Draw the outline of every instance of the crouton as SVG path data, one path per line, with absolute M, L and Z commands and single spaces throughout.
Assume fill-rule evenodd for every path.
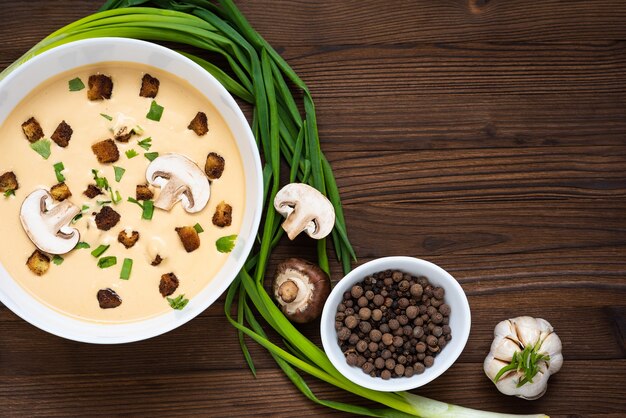
M 155 258 L 151 263 L 152 266 L 156 266 L 160 265 L 163 260 L 161 256 L 157 254 Z
M 11 171 L 3 173 L 0 177 L 0 194 L 11 190 L 17 190 L 19 187 L 16 176 L 15 176 L 14 172 Z
M 232 207 L 228 204 L 223 201 L 217 205 L 215 212 L 213 216 L 212 221 L 215 226 L 222 227 L 230 226 L 232 222 Z
M 70 190 L 67 185 L 63 182 L 61 182 L 51 187 L 50 192 L 51 196 L 56 200 L 58 201 L 62 201 L 72 196 L 72 194 Z
M 123 244 L 126 249 L 133 247 L 138 240 L 140 236 L 140 235 L 138 231 L 132 231 L 130 235 L 127 234 L 125 230 L 123 230 L 119 232 L 118 237 L 118 241 Z
M 97 228 L 101 230 L 108 231 L 118 223 L 121 217 L 115 210 L 108 206 L 103 206 L 100 212 L 96 214 L 94 211 L 95 219 Z
M 206 114 L 203 112 L 198 112 L 188 126 L 188 129 L 192 130 L 199 136 L 204 136 L 208 131 L 208 123 Z
M 37 248 L 31 255 L 28 259 L 26 264 L 31 271 L 38 276 L 41 276 L 47 272 L 50 266 L 50 259 L 48 255 L 42 252 Z
M 88 90 L 87 94 L 89 100 L 93 101 L 97 100 L 110 99 L 112 94 L 113 84 L 112 79 L 108 76 L 101 74 L 97 74 L 95 75 L 91 75 L 88 80 Z
M 91 199 L 99 195 L 103 194 L 102 190 L 95 185 L 91 184 L 87 186 L 87 189 L 82 193 L 86 196 L 90 199 Z
M 119 151 L 115 143 L 112 139 L 108 139 L 96 143 L 92 145 L 92 151 L 96 156 L 99 163 L 112 163 L 118 161 L 119 157 Z
M 160 83 L 158 79 L 153 77 L 149 74 L 145 74 L 142 79 L 142 83 L 139 95 L 142 97 L 153 98 L 157 96 Z
M 184 247 L 187 252 L 191 252 L 199 248 L 200 244 L 200 239 L 198 234 L 194 227 L 190 226 L 176 227 L 175 229 L 179 236 Z
M 24 133 L 26 137 L 29 142 L 33 143 L 40 139 L 44 137 L 44 134 L 40 124 L 34 117 L 30 117 L 26 122 L 24 122 L 21 126 Z
M 63 120 L 57 127 L 51 137 L 51 138 L 58 146 L 63 147 L 67 147 L 73 133 L 73 129 Z
M 209 179 L 212 180 L 219 179 L 223 172 L 225 165 L 225 161 L 223 157 L 216 153 L 212 152 L 207 155 L 205 166 L 205 172 Z
M 107 289 L 102 289 L 97 292 L 97 299 L 99 303 L 100 308 L 104 309 L 108 309 L 115 308 L 121 305 L 122 301 L 121 297 L 114 291 L 109 288 L 105 288 Z
M 174 273 L 168 273 L 162 275 L 159 285 L 159 291 L 163 297 L 170 296 L 175 292 L 179 285 L 179 281 Z
M 136 200 L 149 200 L 153 198 L 154 194 L 147 184 L 143 184 L 145 185 L 137 185 L 136 188 Z

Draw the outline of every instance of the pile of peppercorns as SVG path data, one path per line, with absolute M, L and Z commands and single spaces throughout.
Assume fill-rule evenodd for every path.
M 451 338 L 451 330 L 449 324 L 450 306 L 444 303 L 444 288 L 432 286 L 425 276 L 415 277 L 400 271 L 386 270 L 367 277 L 362 281 L 352 286 L 349 292 L 344 293 L 342 302 L 338 305 L 335 322 L 339 344 L 348 364 L 362 368 L 363 372 L 373 377 L 388 379 L 395 377 L 410 377 L 424 372 L 426 367 L 432 366 L 435 358 Z

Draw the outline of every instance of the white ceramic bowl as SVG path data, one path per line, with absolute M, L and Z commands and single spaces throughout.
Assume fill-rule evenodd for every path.
M 324 349 L 333 365 L 347 378 L 357 384 L 367 388 L 382 391 L 399 391 L 413 389 L 426 384 L 445 372 L 458 358 L 466 344 L 469 335 L 471 324 L 471 317 L 469 305 L 465 293 L 457 281 L 447 272 L 439 266 L 421 259 L 409 257 L 398 256 L 375 259 L 356 268 L 335 285 L 324 307 L 321 319 L 321 337 Z M 348 365 L 338 343 L 335 327 L 335 316 L 337 309 L 343 298 L 343 294 L 351 288 L 354 284 L 362 281 L 368 276 L 387 269 L 403 271 L 414 276 L 426 276 L 431 284 L 445 288 L 445 302 L 451 306 L 450 323 L 452 338 L 436 357 L 433 366 L 426 369 L 424 373 L 410 377 L 393 378 L 388 380 L 372 377 L 364 373 L 361 368 Z
M 218 81 L 198 65 L 185 57 L 169 49 L 149 42 L 120 38 L 101 38 L 78 41 L 55 48 L 36 57 L 21 66 L 0 82 L 0 125 L 23 98 L 41 83 L 58 74 L 81 66 L 110 61 L 124 61 L 158 67 L 187 81 L 205 95 L 221 114 L 232 132 L 240 152 L 244 169 L 246 206 L 242 224 L 235 247 L 224 265 L 206 287 L 188 303 L 184 310 L 176 310 L 145 320 L 120 324 L 104 324 L 84 322 L 64 315 L 40 303 L 15 282 L 0 263 L 0 301 L 23 319 L 48 332 L 68 339 L 85 342 L 105 344 L 122 343 L 141 340 L 165 333 L 189 321 L 210 306 L 223 292 L 235 278 L 251 249 L 258 229 L 261 215 L 263 189 L 260 158 L 254 138 L 246 119 L 234 99 Z

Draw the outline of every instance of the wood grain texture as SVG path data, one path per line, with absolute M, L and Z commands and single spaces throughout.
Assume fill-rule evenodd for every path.
M 322 146 L 333 166 L 343 199 L 349 232 L 361 263 L 382 256 L 401 254 L 426 258 L 444 267 L 461 282 L 472 308 L 472 331 L 465 351 L 449 372 L 415 393 L 454 403 L 495 411 L 522 413 L 544 412 L 553 417 L 623 418 L 626 408 L 626 122 L 626 3 L 618 0 L 577 1 L 483 0 L 406 1 L 341 1 L 264 0 L 237 2 L 253 24 L 281 53 L 310 87 L 316 102 Z M 236 332 L 226 322 L 222 297 L 199 317 L 179 329 L 150 340 L 122 346 L 92 346 L 64 340 L 36 329 L 0 306 L 0 399 L 3 416 L 277 416 L 349 416 L 313 404 L 298 392 L 261 347 L 249 343 L 259 374 L 253 379 L 239 350 Z M 522 314 L 544 317 L 553 324 L 562 340 L 566 365 L 551 379 L 547 395 L 530 403 L 500 395 L 483 375 L 482 366 L 497 321 Z M 45 35 L 97 9 L 100 3 L 87 0 L 30 1 L 5 0 L 0 18 L 0 68 L 4 68 Z M 269 266 L 270 276 L 281 259 L 294 255 L 314 259 L 314 243 L 303 237 L 279 245 Z M 322 398 L 370 405 L 365 401 L 307 377 L 315 393 Z M 304 334 L 319 344 L 317 323 L 301 328 Z M 338 263 L 331 265 L 334 281 L 342 277 Z

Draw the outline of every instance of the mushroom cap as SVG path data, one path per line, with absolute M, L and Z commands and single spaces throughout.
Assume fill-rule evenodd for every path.
M 277 211 L 286 218 L 282 226 L 292 241 L 300 232 L 304 231 L 312 238 L 317 239 L 321 239 L 325 237 L 331 232 L 335 222 L 335 212 L 331 202 L 321 193 L 316 189 L 304 183 L 292 183 L 283 187 L 276 195 L 274 202 L 274 206 Z
M 274 280 L 273 287 L 274 296 L 284 314 L 293 322 L 300 323 L 309 323 L 320 316 L 325 302 L 330 293 L 330 277 L 318 266 L 300 258 L 289 258 L 278 265 Z
M 207 205 L 210 195 L 210 182 L 201 168 L 194 162 L 186 156 L 174 153 L 160 155 L 150 163 L 146 171 L 146 180 L 152 185 L 161 188 L 161 192 L 155 202 L 155 207 L 169 211 L 179 200 L 187 213 L 195 213 L 201 211 Z
M 72 250 L 80 240 L 80 234 L 78 230 L 70 226 L 71 220 L 79 213 L 81 209 L 66 200 L 55 205 L 52 197 L 46 189 L 37 189 L 29 194 L 23 201 L 20 211 L 20 220 L 25 232 L 36 247 L 45 253 L 54 254 L 64 254 Z

